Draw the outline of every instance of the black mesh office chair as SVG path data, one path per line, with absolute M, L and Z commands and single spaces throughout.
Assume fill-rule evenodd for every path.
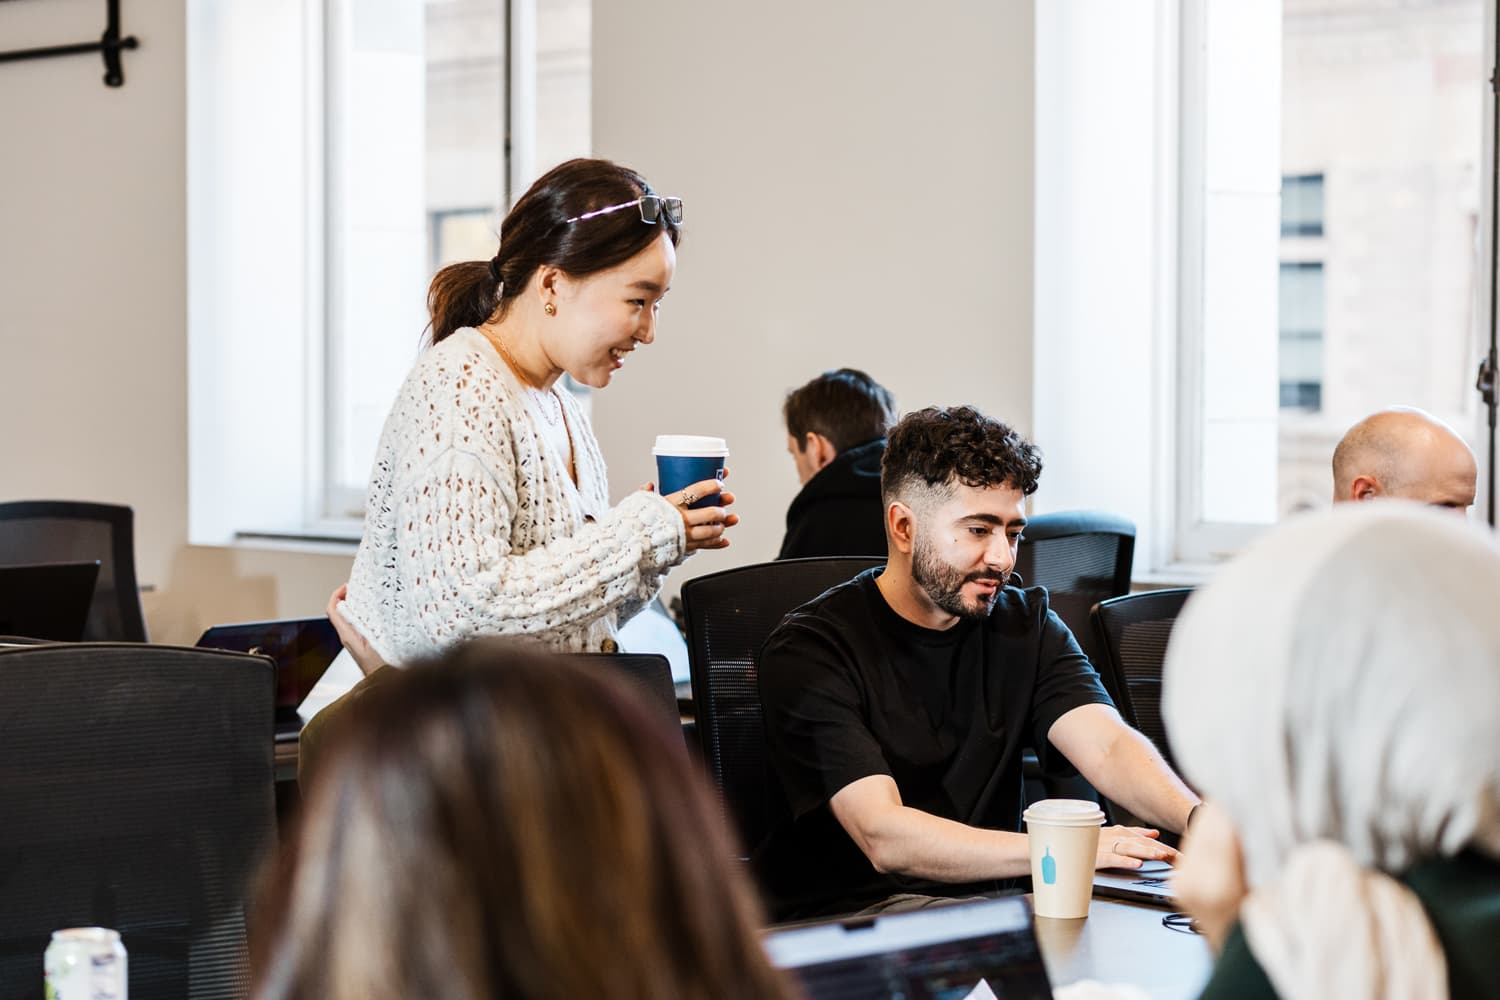
M 647 702 L 660 712 L 664 729 L 681 735 L 681 724 L 675 685 L 673 681 L 670 662 L 665 655 L 649 653 L 636 654 L 622 653 L 588 653 L 577 655 L 586 663 L 602 664 L 628 680 L 644 695 Z
M 1090 611 L 1097 602 L 1130 592 L 1136 526 L 1126 518 L 1100 511 L 1066 511 L 1036 515 L 1028 520 L 1017 555 L 1014 584 L 1022 587 L 1041 586 L 1048 590 L 1049 605 L 1066 624 L 1093 665 L 1103 674 L 1102 653 L 1090 625 Z M 1040 765 L 1029 751 L 1024 761 L 1027 802 L 1046 797 L 1098 799 L 1092 787 L 1062 760 L 1048 760 Z
M 36 645 L 0 649 L 0 983 L 0 996 L 40 996 L 41 958 L 53 929 L 98 924 L 120 930 L 129 957 L 129 995 L 163 1000 L 239 998 L 247 994 L 245 906 L 248 881 L 275 844 L 273 749 L 274 665 L 266 656 L 165 646 L 109 643 Z
M 1160 709 L 1162 668 L 1168 643 L 1175 620 L 1192 591 L 1190 587 L 1143 592 L 1102 601 L 1093 609 L 1094 633 L 1105 654 L 1101 673 L 1124 718 L 1153 741 L 1171 764 L 1172 756 Z
M 704 759 L 719 790 L 726 815 L 737 831 L 743 850 L 752 851 L 787 809 L 780 787 L 770 770 L 755 664 L 761 645 L 784 616 L 825 591 L 885 561 L 871 558 L 843 557 L 787 560 L 736 568 L 689 580 L 682 587 L 698 735 Z
M 1050 606 L 1070 629 L 1090 661 L 1097 664 L 1100 651 L 1090 625 L 1090 611 L 1098 602 L 1129 593 L 1135 540 L 1135 525 L 1123 517 L 1099 511 L 1069 511 L 1036 515 L 1028 521 L 1017 554 L 1015 572 L 1021 579 L 1018 586 L 1041 586 L 1048 590 Z
M 92 641 L 146 642 L 147 637 L 136 578 L 133 536 L 133 510 L 127 506 L 69 501 L 20 501 L 0 504 L 0 564 L 100 561 L 100 568 L 94 596 L 83 638 Z

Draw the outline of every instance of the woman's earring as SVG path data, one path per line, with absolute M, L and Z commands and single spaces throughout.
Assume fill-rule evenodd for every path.
M 556 308 L 554 304 L 549 302 L 544 305 L 544 311 L 547 315 L 552 316 L 556 315 Z

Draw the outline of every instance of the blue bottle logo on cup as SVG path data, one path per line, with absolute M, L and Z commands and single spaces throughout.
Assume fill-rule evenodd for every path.
M 1045 848 L 1044 858 L 1041 861 L 1041 870 L 1044 883 L 1050 885 L 1056 883 L 1057 878 L 1056 861 L 1050 854 L 1050 846 Z
M 656 461 L 659 493 L 664 496 L 678 492 L 695 483 L 711 479 L 723 480 L 729 455 L 725 438 L 690 435 L 658 435 L 653 452 Z M 710 494 L 694 502 L 692 508 L 712 506 L 717 503 L 717 495 Z

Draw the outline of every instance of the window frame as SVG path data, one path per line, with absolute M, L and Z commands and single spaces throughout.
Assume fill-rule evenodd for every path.
M 312 483 L 311 522 L 317 531 L 335 532 L 363 524 L 367 487 L 342 484 L 335 468 L 346 429 L 341 416 L 345 319 L 341 307 L 347 273 L 343 263 L 341 200 L 332 188 L 340 175 L 338 123 L 332 119 L 344 116 L 330 113 L 344 98 L 337 85 L 343 78 L 339 40 L 343 12 L 353 0 L 309 0 L 321 10 L 325 23 L 321 67 L 322 101 L 315 105 L 323 117 L 321 132 L 323 161 L 314 196 L 319 200 L 319 262 L 326 294 L 321 308 L 322 328 L 314 334 L 318 342 L 321 427 L 309 457 L 309 476 Z M 500 103 L 505 117 L 495 197 L 501 216 L 508 210 L 519 171 L 529 172 L 535 142 L 536 60 L 536 0 L 492 0 L 506 29 L 500 57 L 506 91 Z M 426 261 L 434 264 L 438 235 L 434 224 L 442 214 L 462 214 L 465 210 L 427 212 L 428 240 L 423 250 Z
M 1206 520 L 1204 513 L 1203 467 L 1206 339 L 1204 315 L 1206 278 L 1205 257 L 1207 209 L 1207 81 L 1208 45 L 1207 4 L 1193 0 L 1171 0 L 1167 3 L 1175 31 L 1175 44 L 1164 50 L 1176 57 L 1163 75 L 1175 113 L 1172 127 L 1177 152 L 1171 186 L 1176 209 L 1174 250 L 1167 269 L 1173 286 L 1174 341 L 1176 346 L 1176 392 L 1169 468 L 1174 484 L 1169 490 L 1170 551 L 1166 561 L 1169 568 L 1197 572 L 1227 559 L 1248 545 L 1267 525 Z
M 336 223 L 333 199 L 337 70 L 330 64 L 339 14 L 335 0 L 269 0 L 251 10 L 210 0 L 186 0 L 187 179 L 188 537 L 192 545 L 344 550 L 362 534 L 366 487 L 335 489 L 337 347 L 333 333 L 341 275 L 328 245 Z M 502 77 L 506 82 L 497 206 L 502 210 L 535 176 L 537 85 L 537 0 L 493 0 L 505 27 Z M 425 268 L 430 249 L 424 242 L 417 250 Z

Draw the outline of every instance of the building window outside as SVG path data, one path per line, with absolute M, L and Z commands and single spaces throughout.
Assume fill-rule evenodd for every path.
M 1323 174 L 1283 175 L 1281 190 L 1281 236 L 1323 236 L 1323 225 L 1324 179 Z
M 1279 278 L 1279 408 L 1316 412 L 1321 408 L 1323 369 L 1324 272 L 1322 262 L 1281 262 Z

